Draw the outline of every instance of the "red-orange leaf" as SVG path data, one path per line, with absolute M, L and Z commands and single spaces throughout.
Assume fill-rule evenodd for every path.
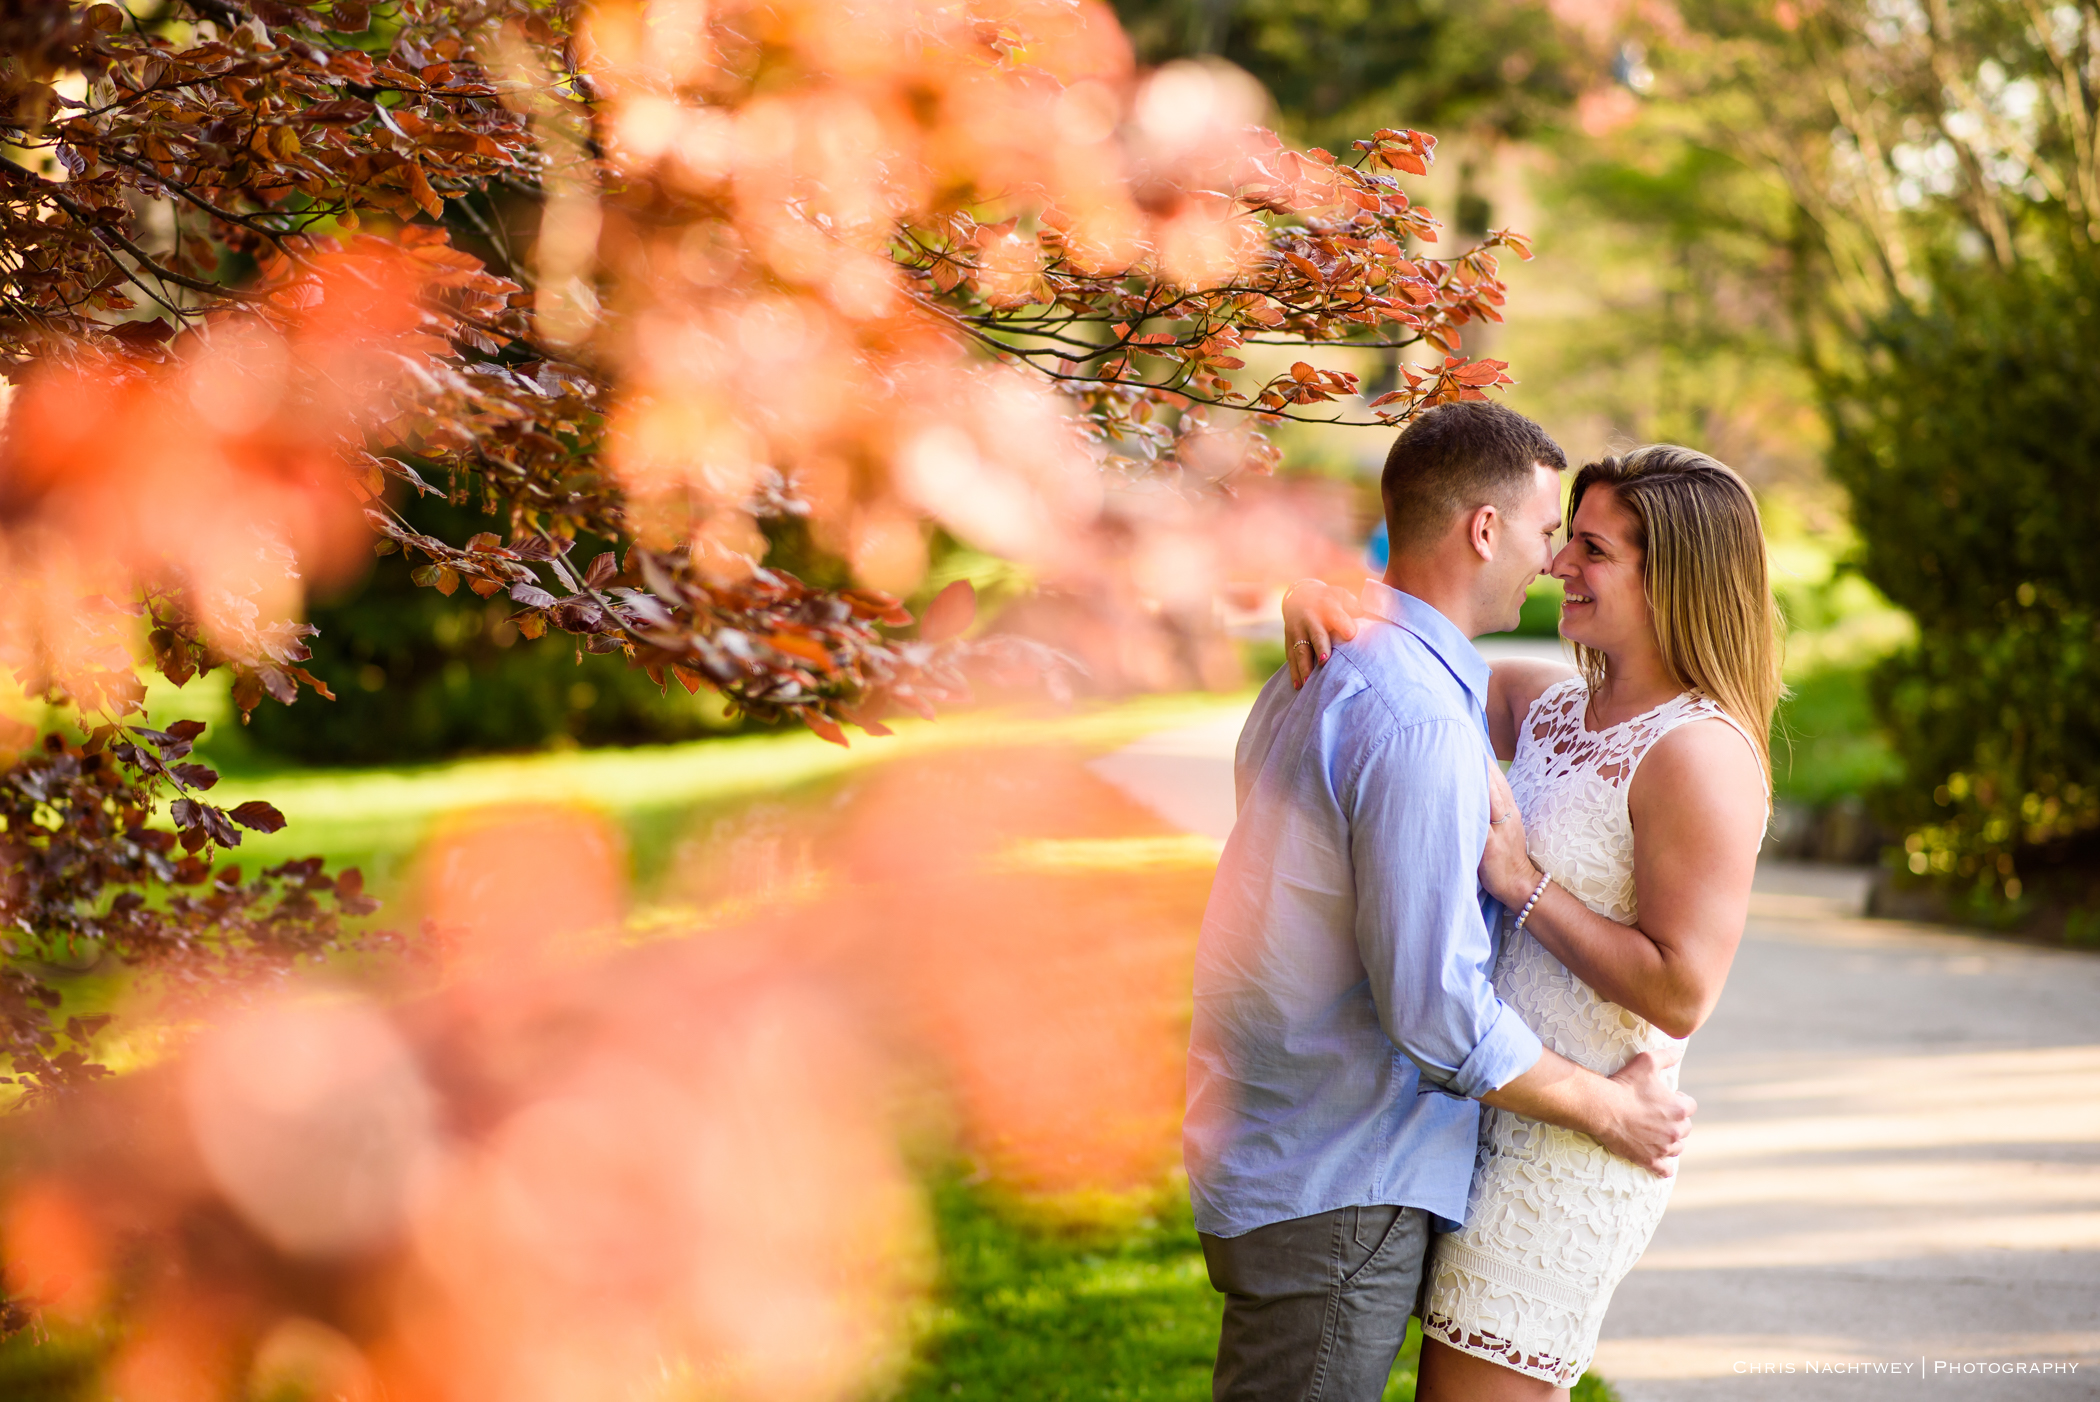
M 286 819 L 274 805 L 262 800 L 251 800 L 234 807 L 228 815 L 235 822 L 250 829 L 266 833 L 274 833 L 286 827 Z
M 851 746 L 843 730 L 835 722 L 813 711 L 805 709 L 800 714 L 805 724 L 822 739 L 846 749 Z
M 766 640 L 770 646 L 781 652 L 816 664 L 829 670 L 833 667 L 833 660 L 828 650 L 821 644 L 812 639 L 787 633 L 777 632 L 769 635 Z
M 973 584 L 968 579 L 957 579 L 940 591 L 926 609 L 919 636 L 928 641 L 941 642 L 960 635 L 975 618 L 977 603 Z

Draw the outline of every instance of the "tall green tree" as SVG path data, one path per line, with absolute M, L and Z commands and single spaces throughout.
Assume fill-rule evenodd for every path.
M 1686 151 L 1709 150 L 1749 178 L 1766 237 L 1737 242 L 1728 217 L 1674 223 L 1671 244 L 1713 255 L 1730 274 L 1718 287 L 1771 287 L 1764 305 L 1784 308 L 1798 359 L 1819 389 L 1832 446 L 1828 465 L 1852 498 L 1862 574 L 1918 619 L 1919 640 L 1880 668 L 1875 700 L 1906 771 L 1881 801 L 1903 834 L 1902 864 L 1914 873 L 1957 881 L 1988 905 L 2024 896 L 2023 869 L 2080 861 L 2100 820 L 2100 759 L 2089 708 L 2100 585 L 2085 558 L 2100 486 L 2091 385 L 2100 380 L 2094 272 L 2100 233 L 2100 6 L 1976 0 L 1742 6 L 1731 2 L 1686 6 L 1689 34 L 1658 55 L 1659 92 Z

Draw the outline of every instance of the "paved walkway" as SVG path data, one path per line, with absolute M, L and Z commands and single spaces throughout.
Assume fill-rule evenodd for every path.
M 1617 1292 L 1595 1367 L 1631 1402 L 1725 1402 L 1767 1398 L 1821 1402 L 1924 1394 L 1958 1400 L 2100 1398 L 2100 956 L 2031 948 L 1944 930 L 1862 919 L 1865 873 L 1784 864 L 1761 866 L 1750 920 L 1726 995 L 1688 1054 L 1682 1083 L 1702 1104 L 1670 1212 L 1641 1264 Z M 1232 823 L 1231 751 L 1239 723 L 1233 718 L 1150 737 L 1094 763 L 1097 772 L 1190 832 L 1223 837 Z

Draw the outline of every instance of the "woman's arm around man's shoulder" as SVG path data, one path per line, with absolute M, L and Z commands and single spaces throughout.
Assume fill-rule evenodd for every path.
M 1491 740 L 1497 757 L 1505 761 L 1513 760 L 1520 728 L 1533 703 L 1551 687 L 1574 676 L 1575 670 L 1563 663 L 1520 658 L 1502 660 L 1491 664 L 1487 710 Z

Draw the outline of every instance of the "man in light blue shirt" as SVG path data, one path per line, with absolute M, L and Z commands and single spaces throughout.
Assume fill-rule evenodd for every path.
M 1600 1078 L 1547 1050 L 1489 984 L 1501 911 L 1476 883 L 1489 815 L 1488 668 L 1468 639 L 1514 626 L 1526 587 L 1549 564 L 1560 517 L 1561 451 L 1536 424 L 1495 403 L 1448 404 L 1419 415 L 1394 444 L 1381 482 L 1392 552 L 1383 583 L 1367 581 L 1364 602 L 1373 619 L 1299 690 L 1279 671 L 1258 698 L 1236 752 L 1238 820 L 1221 861 L 1198 947 L 1184 1145 L 1194 1206 L 1213 1285 L 1227 1296 L 1213 1392 L 1218 1402 L 1369 1402 L 1381 1394 L 1417 1299 L 1431 1221 L 1448 1231 L 1464 1217 L 1481 1100 L 1590 1134 L 1620 1155 L 1663 1172 L 1685 1135 L 1690 1106 L 1642 1063 L 1615 1078 Z

